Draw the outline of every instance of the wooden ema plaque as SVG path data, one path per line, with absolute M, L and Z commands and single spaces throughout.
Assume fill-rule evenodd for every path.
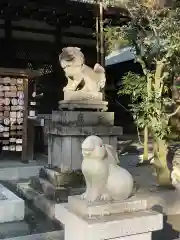
M 21 152 L 23 161 L 28 161 L 28 151 L 27 147 L 28 143 L 27 144 L 28 132 L 28 83 L 29 79 L 33 72 L 23 70 L 13 69 L 0 69 L 0 138 L 2 149 L 2 151 Z

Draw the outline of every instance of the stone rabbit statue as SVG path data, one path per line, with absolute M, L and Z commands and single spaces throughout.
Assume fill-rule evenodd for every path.
M 128 198 L 132 194 L 134 182 L 132 177 L 130 173 L 126 170 L 118 166 L 118 158 L 115 149 L 111 145 L 107 145 L 103 143 L 102 139 L 96 136 L 88 136 L 82 144 L 82 156 L 83 154 L 82 170 L 86 183 L 86 192 L 80 196 L 82 199 L 86 199 L 89 202 L 93 202 L 97 200 L 102 200 L 106 201 L 113 200 L 124 200 Z

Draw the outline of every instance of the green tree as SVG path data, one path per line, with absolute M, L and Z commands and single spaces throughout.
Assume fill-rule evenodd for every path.
M 168 139 L 171 130 L 169 122 L 171 117 L 177 113 L 179 109 L 176 109 L 175 112 L 171 113 L 174 104 L 173 100 L 169 97 L 172 85 L 175 78 L 179 75 L 180 53 L 180 9 L 176 4 L 170 8 L 160 8 L 153 0 L 153 5 L 150 6 L 142 0 L 137 1 L 125 4 L 125 6 L 131 19 L 127 24 L 121 27 L 119 26 L 115 27 L 110 25 L 105 29 L 105 35 L 109 45 L 109 51 L 116 47 L 132 46 L 132 49 L 135 49 L 136 61 L 141 64 L 144 76 L 142 77 L 135 74 L 128 73 L 124 78 L 123 82 L 134 81 L 141 80 L 145 86 L 143 90 L 139 92 L 141 100 L 137 105 L 133 98 L 131 111 L 133 112 L 137 126 L 142 129 L 148 129 L 153 139 L 154 145 L 154 165 L 156 169 L 158 183 L 163 186 L 171 185 L 170 172 L 167 163 Z M 124 93 L 127 94 L 127 85 Z
M 123 77 L 121 86 L 119 91 L 118 94 L 123 95 L 129 95 L 132 103 L 130 106 L 131 111 L 133 114 L 134 119 L 136 122 L 138 118 L 139 120 L 141 116 L 137 115 L 137 112 L 134 112 L 134 105 L 137 109 L 137 107 L 140 101 L 145 101 L 145 100 L 147 96 L 147 87 L 146 78 L 145 76 L 141 76 L 137 74 L 130 72 L 128 74 Z M 148 147 L 148 129 L 146 125 L 144 128 L 144 145 L 143 143 L 144 150 L 143 155 L 143 159 L 140 160 L 140 164 L 149 160 Z M 137 131 L 139 139 L 140 143 L 141 142 L 139 132 L 139 124 L 137 124 Z M 139 112 L 138 114 L 143 114 Z

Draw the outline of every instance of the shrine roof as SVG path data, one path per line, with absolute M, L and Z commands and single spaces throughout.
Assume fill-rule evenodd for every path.
M 3 18 L 14 20 L 21 18 L 28 18 L 40 20 L 45 20 L 49 23 L 54 24 L 73 25 L 78 24 L 82 25 L 89 26 L 95 23 L 95 21 L 97 10 L 96 6 L 97 6 L 96 0 L 36 0 L 17 0 L 19 1 L 11 0 L 0 0 L 0 17 Z M 128 16 L 124 9 L 115 7 L 110 5 L 104 9 L 104 18 L 115 18 L 120 19 Z M 112 0 L 107 1 L 112 3 Z

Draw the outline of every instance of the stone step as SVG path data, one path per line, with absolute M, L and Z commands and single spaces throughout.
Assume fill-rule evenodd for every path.
M 9 238 L 13 236 L 13 237 L 22 236 L 30 234 L 30 230 L 28 225 L 25 221 L 21 221 L 19 222 L 3 223 L 0 224 L 0 239 L 2 239 Z
M 68 198 L 69 195 L 82 194 L 80 193 L 84 192 L 84 188 L 80 187 L 73 188 L 71 187 L 55 187 L 52 183 L 45 179 L 37 177 L 32 177 L 34 178 L 31 178 L 29 186 L 33 189 L 40 193 L 43 193 L 46 198 L 50 200 L 54 201 L 57 203 L 62 202 L 66 202 Z
M 70 187 L 79 187 L 79 186 L 84 184 L 84 180 L 81 170 L 71 171 L 64 171 L 59 168 L 52 169 L 50 168 L 45 167 L 41 169 L 39 173 L 39 177 L 49 181 L 54 187 L 59 187 L 63 186 Z
M 33 177 L 35 178 L 31 178 L 30 183 L 30 187 L 39 192 L 39 193 L 43 193 L 46 198 L 53 201 L 57 202 L 66 201 L 68 197 L 69 193 L 69 189 L 68 188 L 60 187 L 56 187 L 48 181 L 48 180 L 37 177 Z
M 40 234 L 36 234 L 23 236 L 11 238 L 7 238 L 4 240 L 64 240 L 64 231 L 55 231 L 51 232 L 48 232 Z
M 4 186 L 5 185 L 0 184 L 0 223 L 11 222 L 18 221 L 22 221 L 24 218 L 24 211 L 25 207 L 24 200 L 15 195 L 14 193 Z
M 55 217 L 55 207 L 57 204 L 55 201 L 48 199 L 47 198 L 43 193 L 40 193 L 36 190 L 29 186 L 29 182 L 23 182 L 25 183 L 20 182 L 22 183 L 17 183 L 17 190 L 21 196 L 30 201 L 32 201 L 32 203 L 35 207 L 39 209 L 43 212 L 49 217 L 54 220 L 56 220 Z M 61 197 L 61 201 L 65 202 L 68 200 L 68 196 L 69 195 L 77 195 L 82 193 L 86 190 L 83 188 L 73 188 L 68 191 L 68 195 L 64 194 L 64 193 L 58 197 Z M 44 184 L 46 181 L 41 179 L 41 182 L 42 180 Z
M 162 214 L 152 211 L 148 210 L 130 213 L 126 213 L 103 216 L 101 216 L 92 219 L 87 217 L 78 217 L 80 216 L 69 209 L 67 204 L 60 204 L 58 211 L 56 211 L 56 216 L 65 226 L 65 233 L 66 239 L 70 240 L 75 239 L 79 240 L 92 239 L 92 240 L 99 239 L 124 239 L 151 240 L 151 232 L 153 231 L 162 230 L 163 226 L 163 218 Z
M 17 183 L 17 190 L 20 195 L 26 199 L 32 202 L 33 206 L 40 210 L 44 213 L 50 218 L 54 220 L 54 210 L 55 202 L 52 201 L 47 199 L 44 195 L 45 194 L 40 193 L 29 186 L 29 182 L 25 182 L 21 183 Z
M 169 215 L 167 219 L 167 222 L 172 226 L 172 230 L 173 229 L 176 231 L 180 232 L 180 214 L 176 214 L 178 215 Z
M 1 181 L 5 181 L 23 179 L 28 179 L 33 176 L 37 176 L 39 172 L 39 171 L 43 166 L 44 165 L 38 166 L 39 165 L 32 166 L 28 164 L 26 165 L 24 164 L 20 166 L 15 162 L 17 164 L 6 166 L 8 164 L 3 161 L 3 162 L 0 163 L 0 179 Z M 4 162 L 4 167 L 3 165 Z

